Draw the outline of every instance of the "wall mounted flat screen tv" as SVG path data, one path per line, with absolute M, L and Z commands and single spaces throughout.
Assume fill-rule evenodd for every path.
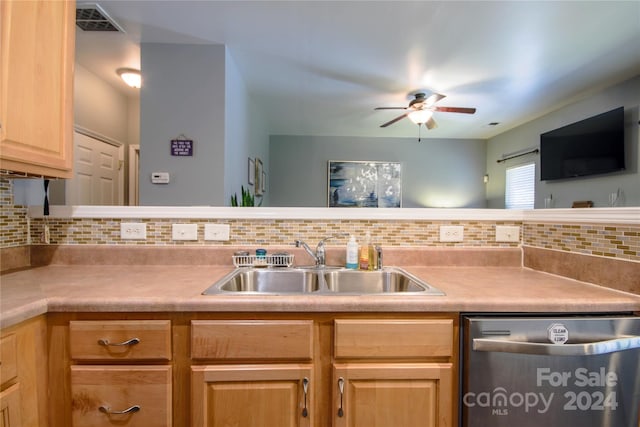
M 607 173 L 625 169 L 624 138 L 624 106 L 563 127 L 541 134 L 540 145 L 541 180 L 552 180 Z

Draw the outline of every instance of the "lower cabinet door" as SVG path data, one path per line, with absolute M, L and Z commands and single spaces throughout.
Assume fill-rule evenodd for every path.
M 313 411 L 313 371 L 311 365 L 284 364 L 272 365 L 253 365 L 192 366 L 192 427 L 225 427 L 230 426 L 253 427 L 308 427 L 312 425 Z
M 0 393 L 0 427 L 22 427 L 21 416 L 21 405 L 19 384 L 15 384 Z
M 130 426 L 161 427 L 172 426 L 172 406 L 171 367 L 162 365 L 154 366 L 82 366 L 76 365 L 71 367 L 72 417 L 72 427 Z
M 452 368 L 451 364 L 424 363 L 417 364 L 391 363 L 355 364 L 335 364 L 333 377 L 334 403 L 333 411 L 334 427 L 447 427 L 452 426 L 453 414 L 453 383 Z

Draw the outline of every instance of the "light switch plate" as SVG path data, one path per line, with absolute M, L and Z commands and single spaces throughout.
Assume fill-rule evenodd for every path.
M 440 242 L 462 242 L 464 238 L 464 226 L 440 226 Z
M 197 240 L 198 228 L 198 224 L 172 224 L 172 240 Z
M 520 242 L 520 226 L 498 226 L 497 224 L 495 234 L 496 242 Z
M 121 239 L 126 240 L 146 240 L 146 223 L 121 223 L 120 235 Z
M 230 238 L 230 224 L 204 224 L 204 241 L 228 241 Z

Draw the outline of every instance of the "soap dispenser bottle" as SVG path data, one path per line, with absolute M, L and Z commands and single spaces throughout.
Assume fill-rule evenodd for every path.
M 354 235 L 351 235 L 349 240 L 347 244 L 346 259 L 346 268 L 351 269 L 358 269 L 358 251 L 359 247 Z
M 369 249 L 371 245 L 371 237 L 369 232 L 367 232 L 365 238 L 364 242 L 360 249 L 359 266 L 360 270 L 369 270 L 370 264 L 370 254 Z

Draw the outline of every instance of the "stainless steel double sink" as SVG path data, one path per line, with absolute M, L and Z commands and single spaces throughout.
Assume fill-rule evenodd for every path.
M 314 295 L 369 295 L 373 294 L 390 295 L 428 295 L 433 296 L 444 295 L 443 292 L 402 269 L 397 267 L 386 267 L 380 270 L 372 271 L 364 271 L 330 267 L 306 268 L 302 267 L 282 268 L 238 268 L 221 279 L 203 292 L 204 295 L 231 295 L 235 294 L 260 295 L 293 295 L 297 294 Z

